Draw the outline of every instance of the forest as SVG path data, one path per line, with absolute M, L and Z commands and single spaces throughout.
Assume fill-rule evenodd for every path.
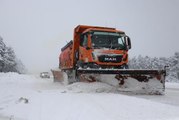
M 17 58 L 15 53 L 12 47 L 7 46 L 3 41 L 3 39 L 0 35 L 0 72 L 14 72 L 21 73 L 25 73 L 25 67 L 21 61 L 22 60 L 20 60 Z
M 157 57 L 141 56 L 141 55 L 131 58 L 130 57 L 129 64 L 129 68 L 132 69 L 165 69 L 165 65 L 166 67 L 167 73 L 167 77 L 166 81 L 171 82 L 179 82 L 179 52 L 175 52 L 173 56 L 167 57 Z

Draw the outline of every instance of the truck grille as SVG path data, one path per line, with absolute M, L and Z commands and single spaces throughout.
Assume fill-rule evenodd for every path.
M 122 57 L 124 56 L 120 55 L 112 55 L 114 56 L 108 55 L 102 55 L 98 57 L 98 60 L 101 62 L 106 62 L 110 63 L 108 62 L 114 63 L 118 63 L 122 61 Z

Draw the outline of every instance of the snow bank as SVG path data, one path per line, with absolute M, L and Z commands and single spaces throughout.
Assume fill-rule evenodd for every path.
M 140 82 L 137 80 L 131 77 L 128 77 L 128 79 L 125 79 L 125 81 L 123 85 L 119 85 L 119 82 L 116 78 L 115 80 L 115 75 L 100 75 L 101 78 L 99 79 L 103 82 L 111 85 L 116 87 L 118 91 L 123 92 L 129 92 L 135 94 L 163 94 L 163 85 L 160 81 L 155 78 L 151 79 L 147 82 Z
M 81 93 L 108 93 L 112 92 L 113 93 L 117 92 L 117 88 L 114 87 L 104 83 L 98 82 L 90 83 L 78 82 L 67 86 L 66 88 L 66 92 L 70 92 Z
M 147 100 L 142 98 L 138 98 L 134 96 L 123 95 L 118 92 L 115 87 L 102 83 L 82 83 L 80 82 L 65 86 L 61 84 L 52 82 L 52 79 L 42 79 L 37 76 L 27 75 L 21 75 L 14 73 L 9 73 L 5 74 L 0 72 L 0 119 L 3 120 L 41 120 L 72 120 L 76 119 L 81 120 L 179 120 L 179 106 L 175 105 L 175 106 Z
M 10 113 L 6 110 L 8 109 L 12 109 L 14 106 L 18 108 L 20 108 L 22 107 L 19 107 L 19 103 L 24 102 L 19 100 L 22 98 L 25 98 L 29 100 L 37 93 L 41 92 L 43 90 L 49 89 L 48 90 L 52 89 L 56 89 L 61 84 L 53 84 L 52 80 L 44 80 L 38 77 L 39 76 L 29 75 L 25 75 L 11 72 L 9 73 L 0 73 L 0 115 L 0 117 L 2 113 L 4 114 L 4 112 L 2 112 L 1 114 L 1 111 L 6 111 L 5 114 L 6 113 Z M 12 116 L 14 114 L 8 114 L 8 117 Z M 24 114 L 24 112 L 21 113 Z M 22 117 L 21 114 L 20 117 Z M 15 109 L 14 112 L 16 111 Z M 18 113 L 17 111 L 16 113 Z M 6 119 L 6 116 L 5 117 Z

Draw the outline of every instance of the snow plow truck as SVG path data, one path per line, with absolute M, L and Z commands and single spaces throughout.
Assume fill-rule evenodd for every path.
M 126 35 L 124 31 L 118 30 L 114 28 L 94 26 L 80 25 L 74 29 L 74 35 L 73 39 L 64 46 L 61 50 L 59 58 L 59 69 L 55 70 L 52 70 L 53 75 L 55 81 L 61 81 L 66 84 L 68 84 L 80 81 L 91 82 L 99 81 L 107 83 L 116 87 L 120 91 L 134 92 L 138 93 L 159 94 L 163 94 L 165 89 L 165 82 L 166 70 L 164 69 L 161 70 L 155 69 L 150 70 L 146 69 L 130 69 L 128 66 L 128 58 L 129 60 L 128 53 L 129 49 L 131 49 L 131 42 L 130 37 Z

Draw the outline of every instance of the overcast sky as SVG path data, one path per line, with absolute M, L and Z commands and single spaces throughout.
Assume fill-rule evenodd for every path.
M 131 57 L 139 55 L 158 56 L 162 56 L 166 57 L 171 56 L 177 51 L 179 51 L 179 0 L 63 0 L 0 0 L 0 35 L 6 44 L 14 49 L 18 57 L 24 64 L 29 71 L 30 72 L 38 72 L 50 70 L 52 68 L 58 67 L 58 57 L 61 49 L 66 43 L 68 41 L 73 39 L 73 28 L 80 24 L 113 27 L 125 31 L 130 37 L 132 41 L 132 48 L 129 53 Z

